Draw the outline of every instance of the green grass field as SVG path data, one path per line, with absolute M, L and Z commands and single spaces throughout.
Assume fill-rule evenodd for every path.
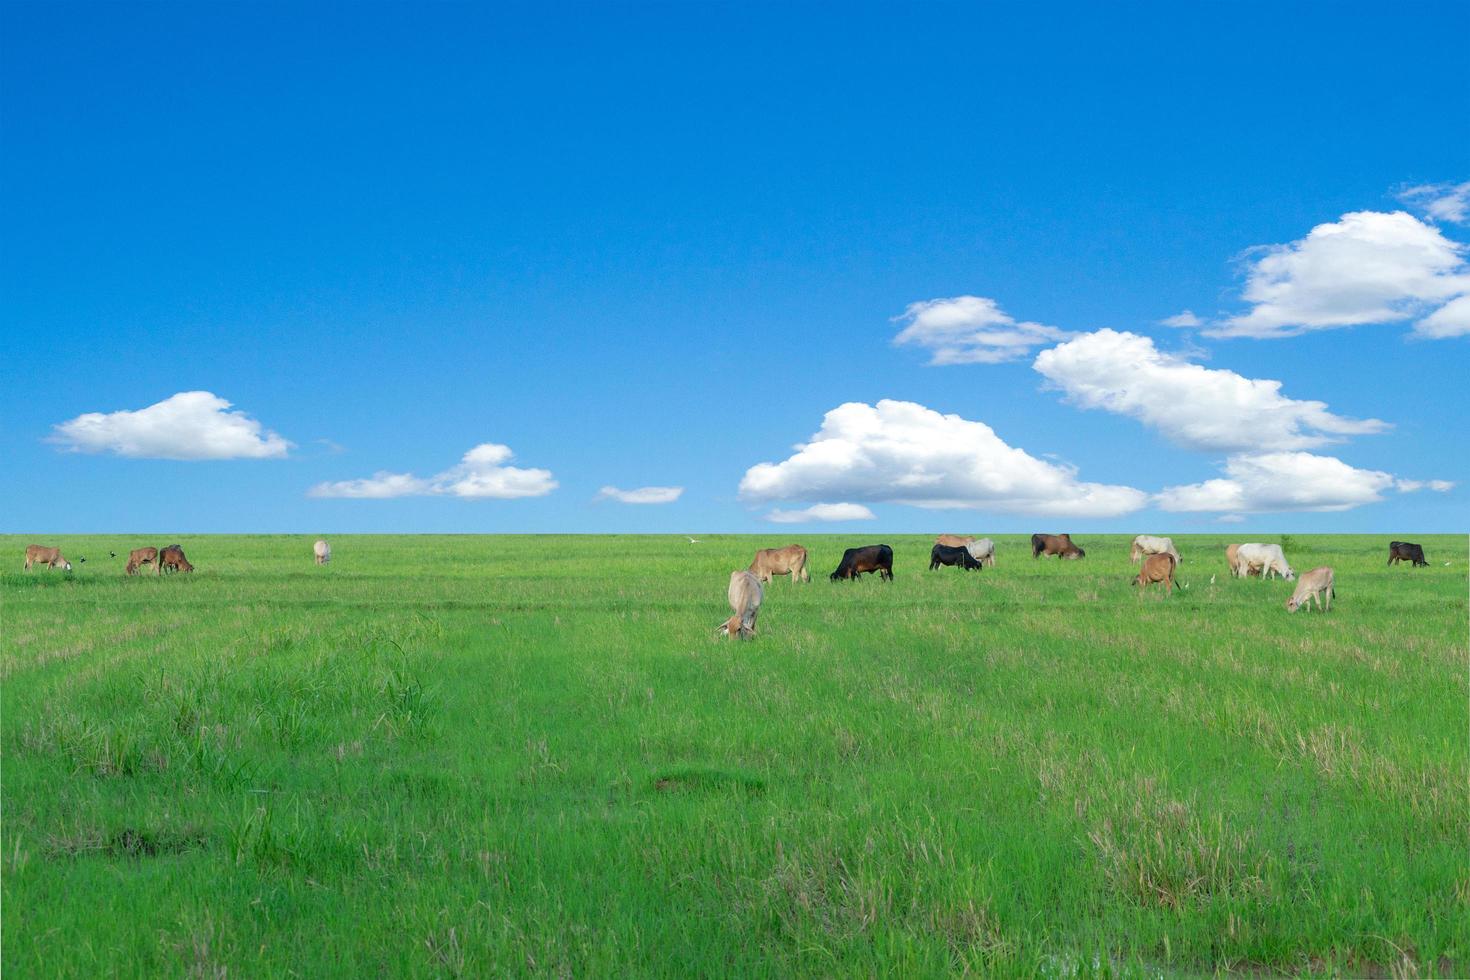
M 1221 537 L 1180 537 L 1182 593 L 1136 596 L 1124 537 L 1079 535 L 1084 562 L 1032 561 L 1022 537 L 1000 536 L 997 569 L 926 572 L 929 537 L 844 536 L 574 537 L 334 537 L 331 566 L 312 565 L 309 536 L 0 538 L 3 652 L 3 969 L 7 976 L 752 975 L 1188 975 L 1220 972 L 1470 976 L 1470 866 L 1467 862 L 1467 556 L 1464 536 L 1422 536 L 1431 568 L 1385 567 L 1387 537 L 1301 535 L 1283 541 L 1296 570 L 1332 564 L 1339 594 L 1331 614 L 1284 611 L 1291 584 L 1227 578 Z M 768 586 L 755 641 L 720 640 L 728 575 L 758 548 L 794 540 L 812 550 L 814 582 Z M 198 572 L 127 580 L 107 552 L 180 541 Z M 843 546 L 878 540 L 895 547 L 897 581 L 828 582 Z M 19 570 L 24 546 L 35 540 L 90 559 L 72 573 Z

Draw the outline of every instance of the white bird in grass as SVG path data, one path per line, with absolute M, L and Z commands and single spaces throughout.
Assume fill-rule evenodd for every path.
M 688 540 L 691 545 L 694 544 L 700 543 L 699 540 L 692 537 L 688 537 Z
M 1216 581 L 1216 577 L 1213 573 L 1210 580 L 1210 585 L 1214 585 Z

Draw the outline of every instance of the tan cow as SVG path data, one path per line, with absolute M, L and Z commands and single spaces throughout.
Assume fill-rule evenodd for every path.
M 950 534 L 941 534 L 936 539 L 936 544 L 942 545 L 948 547 L 966 547 L 977 539 L 972 536 L 965 536 Z
M 331 547 L 325 539 L 319 539 L 314 543 L 313 548 L 315 563 L 320 566 L 328 563 L 331 559 Z
M 163 570 L 175 571 L 192 572 L 195 568 L 187 559 L 181 547 L 176 544 L 165 547 L 160 551 L 157 562 L 158 574 L 162 574 Z
M 737 570 L 731 573 L 727 596 L 733 615 L 718 628 L 717 632 L 723 635 L 733 635 L 743 639 L 752 637 L 756 631 L 756 622 L 763 595 L 763 589 L 759 579 L 749 571 Z
M 810 578 L 807 569 L 808 554 L 807 549 L 797 543 L 781 548 L 763 549 L 756 552 L 748 571 L 755 575 L 763 583 L 769 583 L 775 575 L 789 575 L 792 582 L 809 582 Z
M 1151 584 L 1163 583 L 1166 588 L 1166 595 L 1171 595 L 1174 584 L 1173 578 L 1176 566 L 1175 558 L 1167 553 L 1151 554 L 1144 559 L 1140 571 L 1132 583 L 1145 589 Z
M 1232 577 L 1240 577 L 1242 572 L 1238 555 L 1240 544 L 1232 544 L 1227 546 L 1226 551 L 1227 564 Z
M 60 549 L 35 545 L 31 545 L 26 548 L 24 564 L 24 570 L 28 572 L 34 563 L 44 565 L 49 569 L 53 569 L 60 565 L 64 571 L 72 571 L 72 564 L 64 558 Z
M 130 550 L 129 556 L 125 570 L 127 575 L 131 576 L 137 573 L 142 564 L 154 564 L 156 572 L 158 565 L 158 549 L 153 546 Z
M 1293 596 L 1286 602 L 1286 609 L 1290 612 L 1294 612 L 1303 605 L 1309 606 L 1315 600 L 1319 608 L 1324 611 L 1330 611 L 1331 598 L 1335 597 L 1334 574 L 1332 568 L 1323 566 L 1316 568 L 1302 574 L 1299 578 Z

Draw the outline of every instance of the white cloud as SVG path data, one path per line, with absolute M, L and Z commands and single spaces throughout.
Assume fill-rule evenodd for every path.
M 1106 329 L 1087 334 L 1039 353 L 1032 367 L 1083 409 L 1100 409 L 1134 418 L 1160 431 L 1169 441 L 1191 450 L 1227 452 L 1304 449 L 1342 440 L 1344 436 L 1384 432 L 1390 425 L 1377 419 L 1356 420 L 1331 413 L 1324 402 L 1295 400 L 1282 395 L 1280 381 L 1248 378 L 1228 370 L 1207 368 L 1158 349 L 1150 338 Z
M 527 469 L 504 465 L 514 457 L 510 447 L 484 442 L 465 453 L 460 463 L 428 479 L 381 471 L 369 478 L 321 483 L 310 488 L 308 495 L 314 497 L 381 499 L 407 496 L 450 495 L 470 499 L 509 499 L 544 496 L 557 488 L 558 484 L 550 471 L 543 469 Z
M 1221 523 L 1228 523 L 1233 524 L 1240 523 L 1244 523 L 1246 519 L 1243 515 L 1237 514 L 1225 514 L 1216 518 L 1216 522 Z
M 855 521 L 860 520 L 873 520 L 877 517 L 870 509 L 860 504 L 848 503 L 818 503 L 806 508 L 797 510 L 774 509 L 764 516 L 765 520 L 774 523 L 794 523 Z
M 597 499 L 610 499 L 626 504 L 644 505 L 673 503 L 679 499 L 685 488 L 678 486 L 651 486 L 628 490 L 623 490 L 613 486 L 604 486 L 599 491 Z
M 916 344 L 932 351 L 930 365 L 998 363 L 1022 357 L 1038 346 L 1067 338 L 1071 334 L 1057 328 L 1033 322 L 1019 322 L 1002 310 L 993 299 L 965 295 L 912 303 L 893 321 L 906 324 L 893 341 L 898 345 Z
M 1437 221 L 1464 222 L 1470 215 L 1470 181 L 1457 184 L 1446 183 L 1423 185 L 1408 188 L 1399 194 L 1400 199 L 1422 209 L 1428 216 Z
M 1395 488 L 1401 492 L 1415 492 L 1425 489 L 1437 492 L 1447 492 L 1455 487 L 1455 482 L 1443 480 L 1434 480 L 1424 481 L 1399 479 L 1395 483 Z
M 56 425 L 48 440 L 76 453 L 110 453 L 124 457 L 177 460 L 216 460 L 246 458 L 276 458 L 286 456 L 293 444 L 273 431 L 262 429 L 262 424 L 241 411 L 227 411 L 232 403 L 207 391 L 181 392 L 141 410 L 84 414 Z
M 1453 299 L 1470 294 L 1470 272 L 1464 262 L 1465 245 L 1446 238 L 1440 230 L 1403 212 L 1384 213 L 1364 211 L 1345 214 L 1338 221 L 1317 225 L 1305 238 L 1284 245 L 1264 246 L 1246 253 L 1259 255 L 1250 266 L 1243 296 L 1253 307 L 1247 312 L 1215 324 L 1205 332 L 1210 336 L 1276 338 L 1317 330 L 1434 316 L 1434 311 Z M 1424 337 L 1450 336 L 1461 331 L 1442 332 L 1426 319 L 1418 327 Z
M 1200 326 L 1205 322 L 1190 310 L 1187 309 L 1179 313 L 1159 321 L 1161 325 L 1179 328 L 1191 328 Z
M 1470 334 L 1470 293 L 1453 299 L 1415 324 L 1415 334 L 1426 339 L 1442 339 Z
M 1395 487 L 1394 476 L 1385 472 L 1355 468 L 1336 458 L 1301 452 L 1278 452 L 1230 456 L 1224 463 L 1225 477 L 1200 483 L 1167 488 L 1158 495 L 1157 504 L 1165 511 L 1223 511 L 1235 513 L 1294 511 L 1340 511 L 1382 500 L 1382 493 Z
M 740 484 L 740 497 L 749 501 L 842 499 L 902 503 L 923 507 L 984 509 L 1027 514 L 1092 517 L 1116 516 L 1137 510 L 1147 502 L 1147 495 L 1131 487 L 1080 482 L 1073 467 L 1043 461 L 1005 443 L 986 424 L 940 413 L 913 402 L 882 400 L 875 405 L 848 402 L 826 413 L 820 430 L 787 459 L 778 463 L 764 462 L 749 468 Z

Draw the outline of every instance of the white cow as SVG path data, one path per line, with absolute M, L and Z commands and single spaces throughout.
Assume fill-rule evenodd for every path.
M 313 546 L 313 551 L 316 565 L 326 565 L 331 559 L 331 547 L 325 539 L 318 539 Z
M 1302 575 L 1291 598 L 1286 602 L 1286 609 L 1293 613 L 1303 605 L 1310 606 L 1314 600 L 1322 611 L 1330 611 L 1331 599 L 1335 596 L 1334 575 L 1332 568 L 1323 566 L 1313 569 Z
M 1168 554 L 1174 558 L 1176 565 L 1183 561 L 1170 538 L 1147 535 L 1138 535 L 1133 540 L 1129 558 L 1135 564 L 1148 555 L 1159 554 Z
M 1294 580 L 1296 575 L 1287 562 L 1280 546 L 1272 544 L 1249 543 L 1240 545 L 1237 551 L 1237 560 L 1242 578 L 1259 570 L 1263 579 L 1269 578 L 1274 573 L 1288 581 Z
M 965 546 L 972 558 L 981 564 L 995 567 L 995 546 L 993 541 L 987 538 L 983 538 L 978 540 L 969 542 Z
M 755 635 L 758 611 L 763 599 L 763 588 L 758 577 L 747 570 L 736 570 L 731 573 L 727 596 L 733 615 L 716 631 L 723 635 L 734 635 L 744 639 Z

